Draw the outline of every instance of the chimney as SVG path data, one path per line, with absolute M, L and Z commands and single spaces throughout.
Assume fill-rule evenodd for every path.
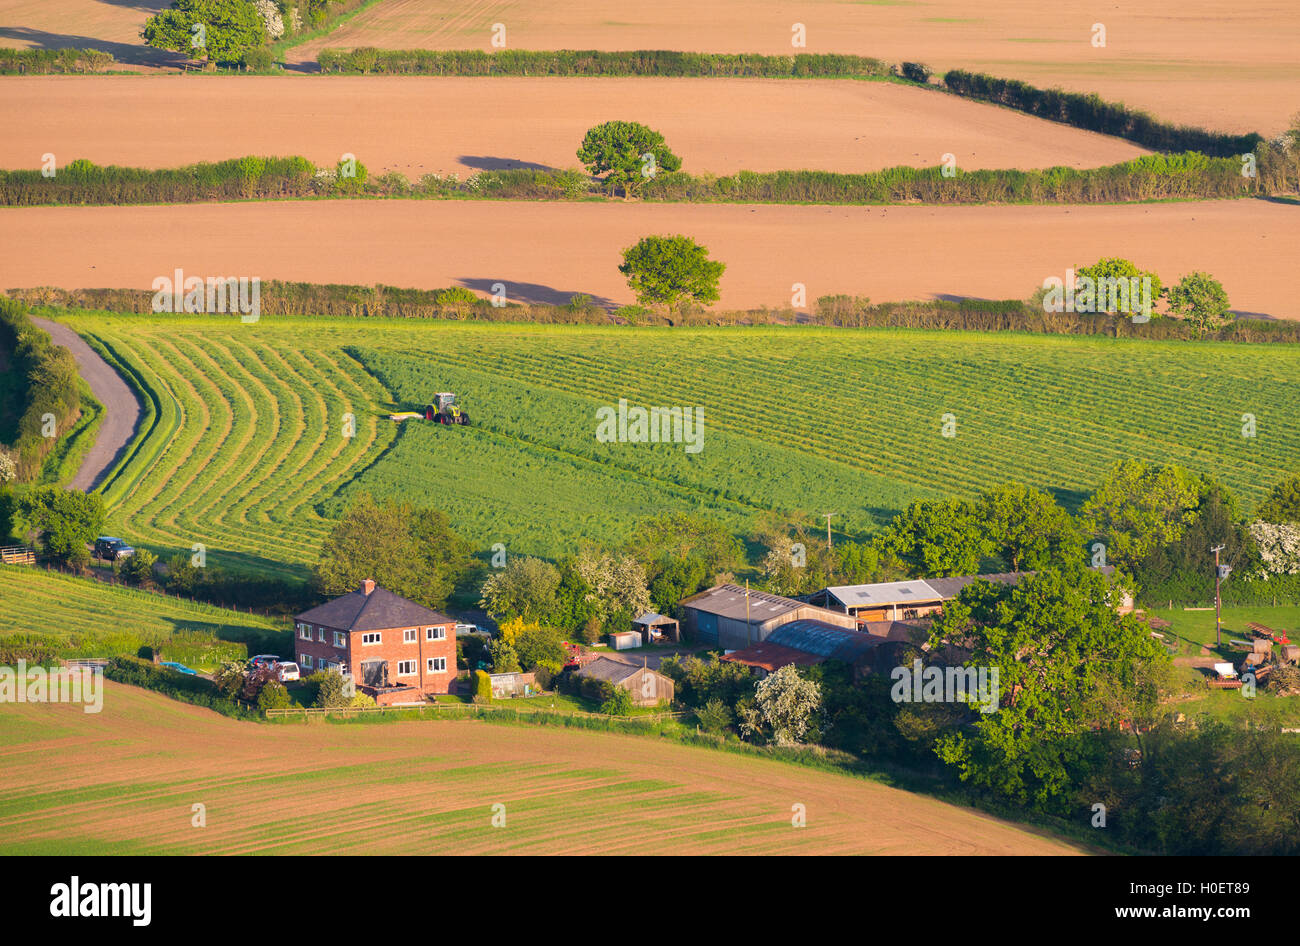
M 375 588 L 375 582 L 371 579 L 366 579 L 362 581 L 359 589 L 363 595 L 369 596 Z

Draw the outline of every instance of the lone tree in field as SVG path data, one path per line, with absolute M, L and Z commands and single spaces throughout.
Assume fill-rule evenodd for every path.
M 707 305 L 719 300 L 719 281 L 726 267 L 723 263 L 708 259 L 708 250 L 685 235 L 669 236 L 647 236 L 623 252 L 624 263 L 618 268 L 626 277 L 640 304 L 647 306 L 660 305 L 679 312 L 692 302 Z
M 262 47 L 266 41 L 265 23 L 251 0 L 173 0 L 171 7 L 158 13 L 147 21 L 141 34 L 147 45 L 183 53 L 195 59 L 208 59 L 220 64 L 241 63 L 249 50 Z
M 1230 304 L 1222 285 L 1209 274 L 1197 271 L 1185 276 L 1169 290 L 1169 310 L 1194 326 L 1198 333 L 1216 331 L 1226 323 Z
M 660 171 L 677 171 L 681 166 L 681 160 L 667 147 L 663 135 L 637 122 L 610 121 L 594 127 L 588 131 L 577 153 L 579 159 L 592 175 L 607 174 L 603 182 L 611 189 L 621 189 L 625 198 L 631 198 L 636 190 Z

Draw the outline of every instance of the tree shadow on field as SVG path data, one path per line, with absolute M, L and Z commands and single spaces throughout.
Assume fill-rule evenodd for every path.
M 499 284 L 504 285 L 507 303 L 522 303 L 536 305 L 567 305 L 574 295 L 586 295 L 590 297 L 592 305 L 610 311 L 618 307 L 617 303 L 606 297 L 585 292 L 579 289 L 561 290 L 551 286 L 499 278 L 480 278 L 460 277 L 456 281 L 464 287 L 491 295 L 497 290 L 493 288 Z
M 20 40 L 40 49 L 53 50 L 70 48 L 95 49 L 112 54 L 118 63 L 129 65 L 139 65 L 181 67 L 190 61 L 186 56 L 167 50 L 157 49 L 144 45 L 143 40 L 136 44 L 113 42 L 93 37 L 70 34 L 61 34 L 21 27 L 0 26 L 0 38 Z
M 1061 507 L 1072 514 L 1077 514 L 1078 510 L 1091 495 L 1091 491 L 1084 489 L 1074 489 L 1056 486 L 1047 486 L 1043 489 L 1052 496 Z
M 98 0 L 98 2 L 108 5 L 139 10 L 153 15 L 171 6 L 171 0 Z
M 552 166 L 511 158 L 488 156 L 461 155 L 456 159 L 462 164 L 473 169 L 490 171 L 522 169 L 551 172 L 558 170 Z

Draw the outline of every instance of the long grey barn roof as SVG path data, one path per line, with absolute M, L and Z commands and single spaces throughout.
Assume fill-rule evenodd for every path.
M 747 610 L 745 588 L 734 584 L 723 584 L 707 590 L 684 600 L 682 606 L 734 619 L 745 620 Z M 756 590 L 748 590 L 748 614 L 751 621 L 761 622 L 797 609 L 812 606 L 804 602 Z
M 454 623 L 454 619 L 380 587 L 376 586 L 368 596 L 358 589 L 297 615 L 296 620 L 346 631 L 368 631 Z
M 810 619 L 800 619 L 781 625 L 769 634 L 764 643 L 776 644 L 829 659 L 841 660 L 851 663 L 882 642 L 881 638 Z

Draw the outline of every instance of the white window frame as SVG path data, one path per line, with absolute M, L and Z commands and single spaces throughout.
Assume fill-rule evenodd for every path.
M 365 632 L 362 636 L 362 646 L 375 646 L 382 643 L 382 632 Z M 368 638 L 374 638 L 373 640 Z
M 426 659 L 426 672 L 431 674 L 438 673 L 446 673 L 446 657 L 432 657 Z M 436 664 L 441 664 L 440 669 Z
M 397 677 L 408 677 L 417 675 L 417 662 L 414 660 L 402 660 L 397 662 Z M 405 671 L 402 668 L 409 665 L 410 669 Z
M 314 669 L 313 660 L 312 655 L 300 652 L 298 662 L 304 668 Z
M 326 639 L 325 634 L 325 628 L 322 626 L 318 626 L 317 629 L 318 641 L 324 643 Z
M 347 635 L 340 631 L 334 631 L 334 642 L 333 647 L 341 649 L 345 649 L 347 646 Z
M 417 643 L 418 639 L 418 629 L 415 628 L 403 629 L 403 643 Z
M 299 638 L 303 640 L 312 640 L 312 635 L 311 626 L 308 624 L 298 623 Z
M 442 640 L 446 640 L 446 628 L 439 626 L 426 628 L 426 641 Z

